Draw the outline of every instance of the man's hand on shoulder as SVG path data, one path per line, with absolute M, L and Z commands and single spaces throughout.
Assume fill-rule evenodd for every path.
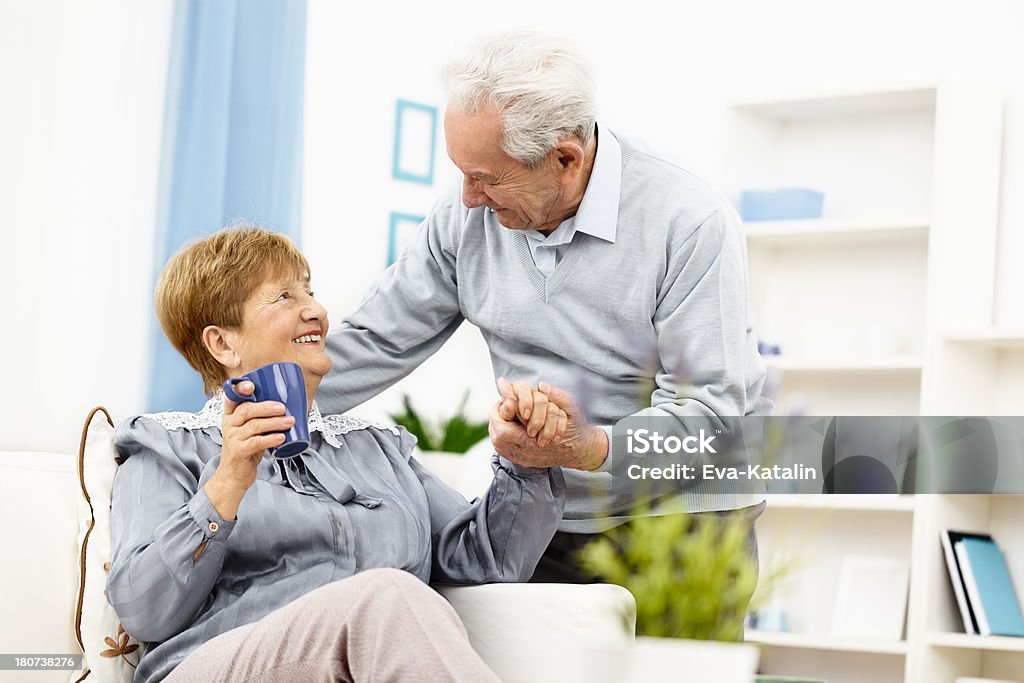
M 519 465 L 531 467 L 565 467 L 582 470 L 595 470 L 603 464 L 608 452 L 607 434 L 603 429 L 588 425 L 574 397 L 565 391 L 542 382 L 536 389 L 526 382 L 511 383 L 500 377 L 498 384 L 503 399 L 496 403 L 490 414 L 490 437 L 496 453 Z

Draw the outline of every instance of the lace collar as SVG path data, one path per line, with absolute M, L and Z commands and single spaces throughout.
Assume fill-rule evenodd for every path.
M 199 413 L 181 412 L 165 412 L 145 415 L 168 430 L 183 429 L 196 430 L 213 427 L 220 429 L 224 410 L 224 393 L 219 389 L 206 403 Z M 370 422 L 362 419 L 345 415 L 323 415 L 314 399 L 308 416 L 310 433 L 320 432 L 327 443 L 336 448 L 342 448 L 340 437 L 352 431 L 373 427 L 390 431 L 399 437 L 398 427 Z

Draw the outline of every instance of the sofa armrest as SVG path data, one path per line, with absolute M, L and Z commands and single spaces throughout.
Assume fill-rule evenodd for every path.
M 532 683 L 601 680 L 602 661 L 595 653 L 616 651 L 615 646 L 629 642 L 634 635 L 636 608 L 633 596 L 623 587 L 607 584 L 576 585 L 568 584 L 490 584 L 478 586 L 434 586 L 453 606 L 467 628 L 473 647 L 502 680 L 508 683 Z

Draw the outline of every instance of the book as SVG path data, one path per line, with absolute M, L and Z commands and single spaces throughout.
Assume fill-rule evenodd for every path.
M 963 576 L 965 592 L 977 621 L 978 632 L 983 635 L 996 635 L 1024 637 L 1024 621 L 1005 559 L 999 547 L 991 537 L 966 536 L 955 543 L 954 549 Z
M 954 544 L 969 534 L 942 528 L 940 532 L 940 540 L 944 553 L 946 565 L 952 588 L 961 617 L 965 634 L 978 634 L 976 618 L 967 599 L 964 586 L 963 577 L 959 562 L 954 550 Z

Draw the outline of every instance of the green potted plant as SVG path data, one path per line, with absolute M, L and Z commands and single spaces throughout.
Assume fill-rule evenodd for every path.
M 771 597 L 771 589 L 779 583 L 789 567 L 781 567 L 762 577 L 755 601 L 750 601 L 758 585 L 758 570 L 748 550 L 748 524 L 734 516 L 715 517 L 672 514 L 664 516 L 639 516 L 605 534 L 582 549 L 580 559 L 585 568 L 605 581 L 622 585 L 633 594 L 637 604 L 636 624 L 637 640 L 633 653 L 631 668 L 635 680 L 671 672 L 687 671 L 686 680 L 749 681 L 751 661 L 757 657 L 753 646 L 741 644 L 745 612 Z M 700 661 L 716 667 L 716 671 L 698 671 Z M 727 674 L 728 667 L 735 666 L 735 674 Z
M 465 413 L 470 391 L 466 391 L 457 409 L 450 417 L 435 421 L 428 420 L 414 407 L 411 398 L 407 395 L 402 396 L 403 412 L 391 414 L 392 420 L 417 438 L 417 459 L 446 483 L 470 498 L 481 494 L 492 476 L 490 466 L 490 452 L 468 460 L 466 454 L 488 437 L 488 421 L 473 420 Z

